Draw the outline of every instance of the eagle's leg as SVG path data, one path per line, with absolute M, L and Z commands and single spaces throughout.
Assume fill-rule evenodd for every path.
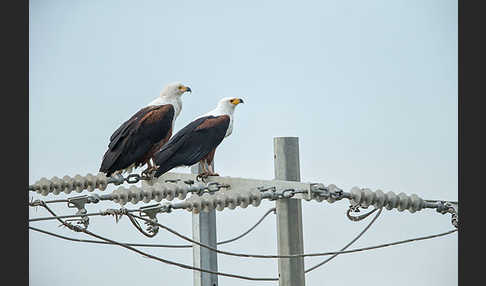
M 207 166 L 206 160 L 204 160 L 204 159 L 199 162 L 201 166 L 202 172 L 201 172 L 197 175 L 196 180 L 202 179 L 200 180 L 204 181 L 205 178 L 207 178 L 209 174 Z
M 156 170 L 157 170 L 158 166 L 157 167 L 154 163 L 153 166 L 150 160 L 154 158 L 149 158 L 146 163 L 147 164 L 147 168 L 143 171 L 142 170 L 142 175 L 147 177 L 151 177 Z
M 214 166 L 213 168 L 212 164 L 208 164 L 209 173 L 208 176 L 219 176 L 219 174 L 214 172 Z
M 153 168 L 154 170 L 153 171 L 157 170 L 159 167 L 159 166 L 155 164 L 155 158 L 153 157 L 151 158 L 153 163 Z
M 151 159 L 152 158 L 149 158 L 146 163 L 148 168 L 146 169 L 148 169 L 152 168 Z

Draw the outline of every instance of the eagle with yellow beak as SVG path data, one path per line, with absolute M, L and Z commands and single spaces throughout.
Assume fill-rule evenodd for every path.
M 200 162 L 202 171 L 198 174 L 198 178 L 206 178 L 209 176 L 219 176 L 211 165 L 214 157 L 217 146 L 227 137 L 231 134 L 233 130 L 234 114 L 235 108 L 238 104 L 243 103 L 243 99 L 226 97 L 220 100 L 215 109 L 205 114 L 198 117 L 174 135 L 154 156 L 154 161 L 156 170 L 154 176 L 158 177 L 176 167 L 183 166 L 190 166 Z
M 174 124 L 182 109 L 182 104 L 181 95 L 187 92 L 192 92 L 190 88 L 178 82 L 167 85 L 161 92 L 159 96 L 145 107 L 141 109 L 128 120 L 123 123 L 111 136 L 107 151 L 105 153 L 99 170 L 109 176 L 113 174 L 120 174 L 125 171 L 130 172 L 135 168 L 142 166 L 147 163 L 147 169 L 141 173 L 147 174 L 153 171 L 153 166 L 150 162 L 155 152 L 161 148 L 171 137 Z

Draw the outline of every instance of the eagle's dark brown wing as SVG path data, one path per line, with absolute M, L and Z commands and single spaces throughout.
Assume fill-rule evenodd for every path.
M 160 146 L 168 140 L 172 133 L 172 123 L 174 116 L 174 107 L 170 104 L 156 106 L 150 106 L 143 108 L 125 122 L 114 132 L 110 138 L 108 149 L 104 155 L 100 170 L 109 176 L 115 171 L 122 170 L 133 164 L 137 167 L 146 163 L 146 162 Z
M 154 176 L 158 177 L 175 167 L 182 166 L 190 166 L 196 163 L 209 154 L 214 151 L 224 138 L 230 122 L 230 118 L 227 114 L 220 116 L 208 116 L 197 119 L 192 122 L 175 134 L 154 156 L 154 163 L 159 166 Z

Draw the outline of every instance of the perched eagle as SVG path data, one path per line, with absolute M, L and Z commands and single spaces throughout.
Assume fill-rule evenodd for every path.
M 182 108 L 182 104 L 181 95 L 187 92 L 191 92 L 190 88 L 178 82 L 167 85 L 161 92 L 160 96 L 151 102 L 145 107 L 140 110 L 124 123 L 111 135 L 108 149 L 104 155 L 100 170 L 108 176 L 115 174 L 119 174 L 124 171 L 131 172 L 134 167 L 136 168 L 147 163 L 147 168 L 144 172 L 144 174 L 153 170 L 150 160 L 155 152 L 164 144 L 168 141 L 171 136 L 176 119 L 180 113 Z
M 204 178 L 208 176 L 218 176 L 214 171 L 211 164 L 214 157 L 216 148 L 222 141 L 226 137 L 232 133 L 233 125 L 233 114 L 236 106 L 244 101 L 239 98 L 222 98 L 215 109 L 203 115 L 198 117 L 174 135 L 154 156 L 154 162 L 156 170 L 154 176 L 157 177 L 176 167 L 183 166 L 190 166 L 200 161 L 202 168 L 202 172 L 197 177 Z

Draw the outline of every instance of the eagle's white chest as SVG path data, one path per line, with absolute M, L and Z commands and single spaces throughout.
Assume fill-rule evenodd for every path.
M 231 135 L 233 128 L 233 117 L 234 116 L 230 115 L 229 114 L 230 120 L 227 131 L 226 132 L 225 137 L 229 137 L 227 136 Z

